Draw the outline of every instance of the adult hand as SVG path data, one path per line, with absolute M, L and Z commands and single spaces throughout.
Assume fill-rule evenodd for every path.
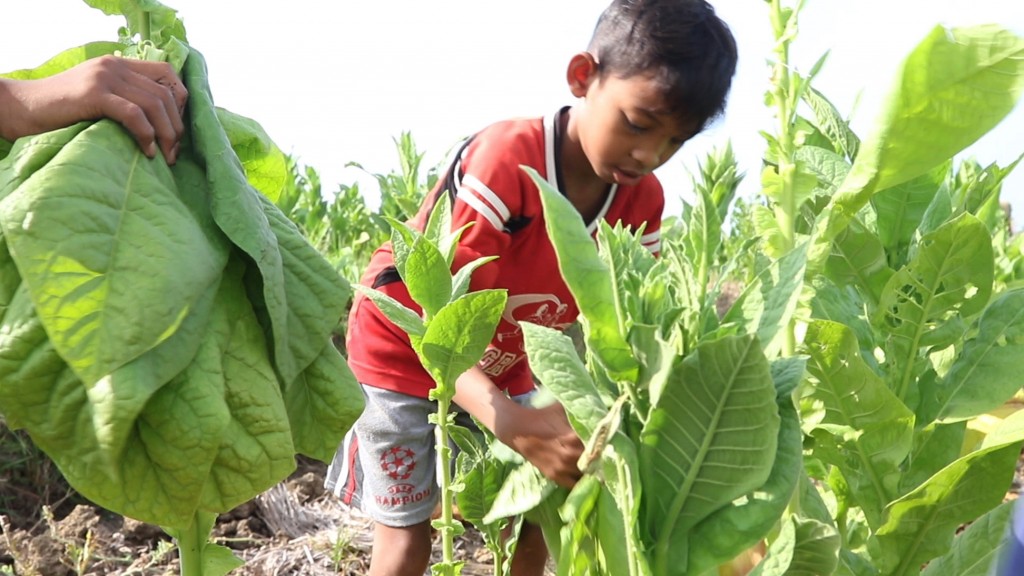
M 187 91 L 169 64 L 108 56 L 88 60 L 56 75 L 36 80 L 0 80 L 0 136 L 8 140 L 61 128 L 80 121 L 110 118 L 122 124 L 135 139 L 143 152 L 152 159 L 160 148 L 168 163 L 173 164 L 176 159 L 179 141 L 184 131 L 182 116 L 187 98 Z
M 584 449 L 584 445 L 569 423 L 563 407 L 557 403 L 546 407 L 537 409 L 521 407 L 522 413 L 501 420 L 501 425 L 494 431 L 498 439 L 515 450 L 539 469 L 545 476 L 563 487 L 572 488 L 582 475 L 577 463 Z

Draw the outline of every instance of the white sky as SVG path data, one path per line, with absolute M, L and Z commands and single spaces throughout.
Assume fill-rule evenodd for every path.
M 519 0 L 511 3 L 482 0 L 385 0 L 367 1 L 291 0 L 285 3 L 259 3 L 248 0 L 165 0 L 185 22 L 191 45 L 206 56 L 215 103 L 259 121 L 281 148 L 320 171 L 326 192 L 359 179 L 364 192 L 374 191 L 371 180 L 344 164 L 356 160 L 375 173 L 399 169 L 393 139 L 408 130 L 425 156 L 425 167 L 435 164 L 457 140 L 494 121 L 510 117 L 543 115 L 572 100 L 564 79 L 565 64 L 574 52 L 584 49 L 598 15 L 608 0 Z M 854 129 L 864 138 L 874 114 L 873 103 L 885 93 L 898 63 L 935 24 L 996 22 L 1024 35 L 1024 3 L 1019 0 L 859 0 L 854 4 L 832 0 L 809 0 L 801 18 L 801 33 L 790 53 L 794 65 L 804 73 L 826 49 L 832 52 L 815 85 L 853 120 Z M 741 188 L 743 194 L 757 192 L 763 143 L 759 130 L 775 130 L 764 100 L 772 37 L 764 0 L 712 0 L 722 18 L 730 25 L 739 44 L 740 62 L 725 119 L 691 142 L 658 172 L 668 193 L 667 213 L 678 213 L 681 198 L 690 194 L 688 167 L 695 167 L 709 148 L 731 139 L 747 178 Z M 78 0 L 36 0 L 8 5 L 0 29 L 0 72 L 35 66 L 63 49 L 94 40 L 113 40 L 123 19 L 105 16 Z M 966 152 L 983 163 L 1007 164 L 1024 151 L 1024 106 L 1019 106 L 1006 120 Z M 1024 167 L 1019 167 L 1004 186 L 1003 197 L 1014 204 L 1018 229 L 1024 220 Z

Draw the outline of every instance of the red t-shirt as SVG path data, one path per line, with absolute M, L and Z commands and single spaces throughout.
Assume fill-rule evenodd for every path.
M 576 320 L 579 310 L 561 275 L 553 247 L 546 232 L 539 190 L 520 165 L 531 166 L 558 190 L 558 114 L 543 118 L 509 120 L 492 125 L 472 137 L 453 161 L 446 179 L 442 177 L 410 224 L 421 231 L 436 200 L 445 190 L 454 189 L 452 230 L 474 222 L 463 234 L 456 251 L 454 270 L 482 256 L 499 256 L 472 274 L 471 290 L 494 288 L 507 289 L 508 301 L 493 339 L 479 365 L 498 387 L 513 395 L 531 391 L 533 383 L 525 353 L 520 320 L 564 330 Z M 408 336 L 390 321 L 366 298 L 357 294 L 350 313 L 347 338 L 348 363 L 359 381 L 367 385 L 425 398 L 435 384 L 412 349 Z M 613 224 L 620 221 L 635 230 L 644 224 L 643 245 L 656 254 L 660 249 L 660 228 L 664 199 L 662 187 L 654 175 L 648 175 L 633 187 L 613 185 L 598 216 L 587 227 L 595 235 L 600 219 Z M 395 272 L 390 242 L 376 250 L 361 282 L 373 286 L 412 309 L 420 312 Z

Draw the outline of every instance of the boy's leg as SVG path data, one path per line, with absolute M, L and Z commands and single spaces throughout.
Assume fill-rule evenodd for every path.
M 431 529 L 429 520 L 415 525 L 397 528 L 375 523 L 374 536 L 369 576 L 422 576 L 428 568 L 432 549 L 431 540 Z
M 360 509 L 374 521 L 374 542 L 371 557 L 370 576 L 422 576 L 429 563 L 431 548 L 430 517 L 438 499 L 436 480 L 433 424 L 428 423 L 428 415 L 435 410 L 432 401 L 363 385 L 366 407 L 343 443 L 329 469 L 326 486 L 345 503 Z
M 548 557 L 548 552 L 540 526 L 524 521 L 521 528 L 519 538 L 511 562 L 511 576 L 543 576 Z

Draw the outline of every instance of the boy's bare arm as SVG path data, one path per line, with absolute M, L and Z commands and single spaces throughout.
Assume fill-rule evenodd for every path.
M 581 476 L 577 462 L 585 446 L 570 425 L 561 405 L 556 403 L 544 408 L 537 409 L 521 406 L 499 390 L 481 369 L 474 367 L 460 377 L 456 385 L 455 403 L 475 417 L 501 441 L 515 450 L 532 463 L 547 477 L 563 487 L 572 487 Z
M 182 114 L 187 98 L 187 91 L 169 64 L 104 56 L 86 61 L 56 75 L 36 80 L 0 79 L 0 137 L 10 141 L 21 137 L 65 127 L 80 121 L 110 118 L 120 123 L 130 132 L 146 155 L 154 157 L 158 146 L 169 163 L 175 162 L 178 142 L 184 131 Z

